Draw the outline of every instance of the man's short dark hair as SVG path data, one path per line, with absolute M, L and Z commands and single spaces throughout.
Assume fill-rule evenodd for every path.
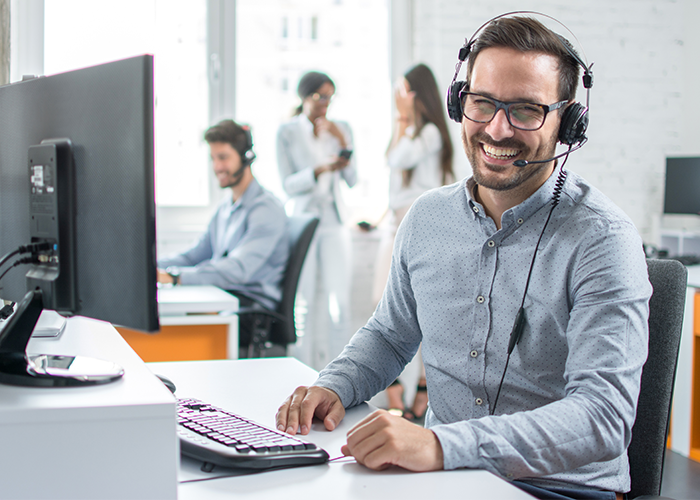
M 483 50 L 494 47 L 503 47 L 510 48 L 523 52 L 539 52 L 554 56 L 559 62 L 559 100 L 574 100 L 578 83 L 580 66 L 576 60 L 567 50 L 563 44 L 567 44 L 570 50 L 576 52 L 567 40 L 550 30 L 537 20 L 530 17 L 506 17 L 495 20 L 488 25 L 479 36 L 470 53 L 468 61 L 467 81 L 470 85 L 474 63 L 479 53 Z
M 210 144 L 215 142 L 228 143 L 239 155 L 244 162 L 245 155 L 252 145 L 248 141 L 247 133 L 244 128 L 230 119 L 226 119 L 221 121 L 207 130 L 204 135 L 205 140 Z

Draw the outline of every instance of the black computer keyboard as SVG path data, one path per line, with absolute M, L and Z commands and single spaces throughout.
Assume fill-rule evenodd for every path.
M 324 463 L 328 461 L 329 456 L 324 450 L 313 444 L 279 431 L 268 428 L 235 414 L 196 399 L 183 398 L 177 400 L 180 445 L 182 454 L 211 464 L 228 467 L 255 469 L 264 469 L 299 466 Z

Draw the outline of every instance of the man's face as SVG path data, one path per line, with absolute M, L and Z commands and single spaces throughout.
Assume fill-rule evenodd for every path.
M 219 142 L 209 142 L 210 153 L 213 163 L 214 172 L 221 188 L 227 188 L 239 181 L 240 176 L 234 176 L 239 170 L 241 166 L 241 159 L 238 153 L 229 143 Z
M 461 134 L 463 146 L 472 167 L 474 178 L 478 185 L 495 190 L 502 191 L 520 187 L 535 191 L 552 172 L 553 163 L 532 164 L 525 167 L 517 167 L 512 164 L 516 159 L 541 160 L 554 156 L 560 119 L 558 112 L 548 113 L 542 127 L 534 131 L 523 131 L 510 126 L 504 110 L 500 109 L 489 123 L 477 123 L 463 117 Z M 554 56 L 535 52 L 521 52 L 510 48 L 492 47 L 479 52 L 474 64 L 469 92 L 477 93 L 506 102 L 520 101 L 550 105 L 558 101 L 558 75 L 557 60 Z

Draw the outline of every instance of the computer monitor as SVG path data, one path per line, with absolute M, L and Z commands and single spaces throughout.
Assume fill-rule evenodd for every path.
M 121 376 L 120 367 L 98 366 L 91 375 L 71 373 L 85 363 L 85 359 L 66 356 L 28 356 L 25 349 L 39 315 L 44 307 L 66 315 L 81 315 L 144 331 L 158 331 L 155 240 L 153 59 L 150 54 L 69 72 L 0 86 L 0 256 L 6 256 L 27 245 L 26 264 L 7 268 L 23 256 L 13 256 L 0 267 L 0 298 L 21 303 L 0 333 L 0 382 L 24 385 L 55 386 L 106 383 Z
M 664 205 L 664 214 L 689 214 L 700 215 L 700 157 L 677 157 L 666 159 L 666 171 Z

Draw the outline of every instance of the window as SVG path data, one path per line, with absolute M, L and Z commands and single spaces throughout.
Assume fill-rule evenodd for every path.
M 208 150 L 202 136 L 209 123 L 209 97 L 207 71 L 206 0 L 123 0 L 116 2 L 85 0 L 44 0 L 44 73 L 48 75 L 147 53 L 154 54 L 156 165 L 156 199 L 159 206 L 199 206 L 209 204 L 209 185 Z
M 278 174 L 275 149 L 276 131 L 280 124 L 290 119 L 293 110 L 299 103 L 296 91 L 298 79 L 308 70 L 323 70 L 336 82 L 337 92 L 329 112 L 329 118 L 347 121 L 353 130 L 359 178 L 358 185 L 345 193 L 345 199 L 353 212 L 352 220 L 377 220 L 387 206 L 389 174 L 384 155 L 391 133 L 391 108 L 392 96 L 389 60 L 389 0 L 357 0 L 351 3 L 328 0 L 237 0 L 236 119 L 252 126 L 257 158 L 253 170 L 259 181 L 282 199 L 286 199 Z M 296 20 L 298 31 L 288 38 L 278 36 L 280 23 L 284 27 L 289 19 Z

